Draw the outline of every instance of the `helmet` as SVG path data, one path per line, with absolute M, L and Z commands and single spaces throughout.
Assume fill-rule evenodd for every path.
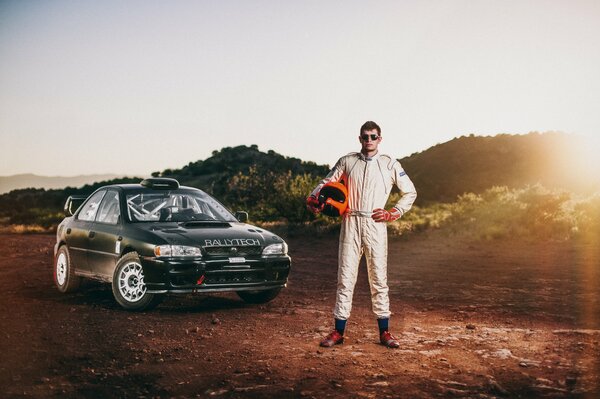
M 318 199 L 319 203 L 324 205 L 321 213 L 331 217 L 338 217 L 344 214 L 348 205 L 348 192 L 346 187 L 341 183 L 335 182 L 331 182 L 324 185 L 319 192 Z

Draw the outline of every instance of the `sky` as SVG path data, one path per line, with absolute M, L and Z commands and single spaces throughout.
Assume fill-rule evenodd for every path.
M 0 1 L 0 176 L 24 173 L 68 176 L 99 173 L 145 176 L 169 168 L 179 168 L 224 147 L 257 144 L 261 150 L 332 165 L 342 155 L 359 149 L 359 127 L 369 119 L 382 127 L 381 151 L 400 158 L 463 135 L 524 134 L 533 131 L 558 131 L 589 138 L 600 147 L 600 1 L 484 1 L 249 1 Z

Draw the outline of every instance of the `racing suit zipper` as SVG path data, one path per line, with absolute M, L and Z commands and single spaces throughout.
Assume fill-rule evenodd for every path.
M 365 192 L 365 187 L 368 165 L 368 161 L 365 160 L 365 165 L 363 173 L 362 191 L 363 195 L 363 196 L 360 197 L 363 197 Z M 364 205 L 365 204 L 361 203 L 360 206 L 361 209 L 358 210 L 363 211 Z

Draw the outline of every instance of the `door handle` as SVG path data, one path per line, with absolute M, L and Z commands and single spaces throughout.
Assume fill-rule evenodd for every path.
M 66 233 L 66 234 L 70 234 L 71 232 L 71 228 L 67 228 Z
M 95 233 L 94 231 L 90 231 L 88 235 L 89 238 L 91 238 L 95 237 Z

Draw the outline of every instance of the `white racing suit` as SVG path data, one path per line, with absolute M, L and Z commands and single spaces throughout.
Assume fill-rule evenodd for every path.
M 357 278 L 360 259 L 365 253 L 372 303 L 372 309 L 378 319 L 390 317 L 387 277 L 387 232 L 386 223 L 376 222 L 371 218 L 374 209 L 385 207 L 393 185 L 399 187 L 402 197 L 394 206 L 402 215 L 409 210 L 417 196 L 415 188 L 398 161 L 387 155 L 376 155 L 367 159 L 362 153 L 351 153 L 339 159 L 331 171 L 310 194 L 316 196 L 325 183 L 344 181 L 348 191 L 348 209 L 343 216 L 339 243 L 338 276 L 336 302 L 333 315 L 337 319 L 347 320 L 351 312 L 353 292 Z

